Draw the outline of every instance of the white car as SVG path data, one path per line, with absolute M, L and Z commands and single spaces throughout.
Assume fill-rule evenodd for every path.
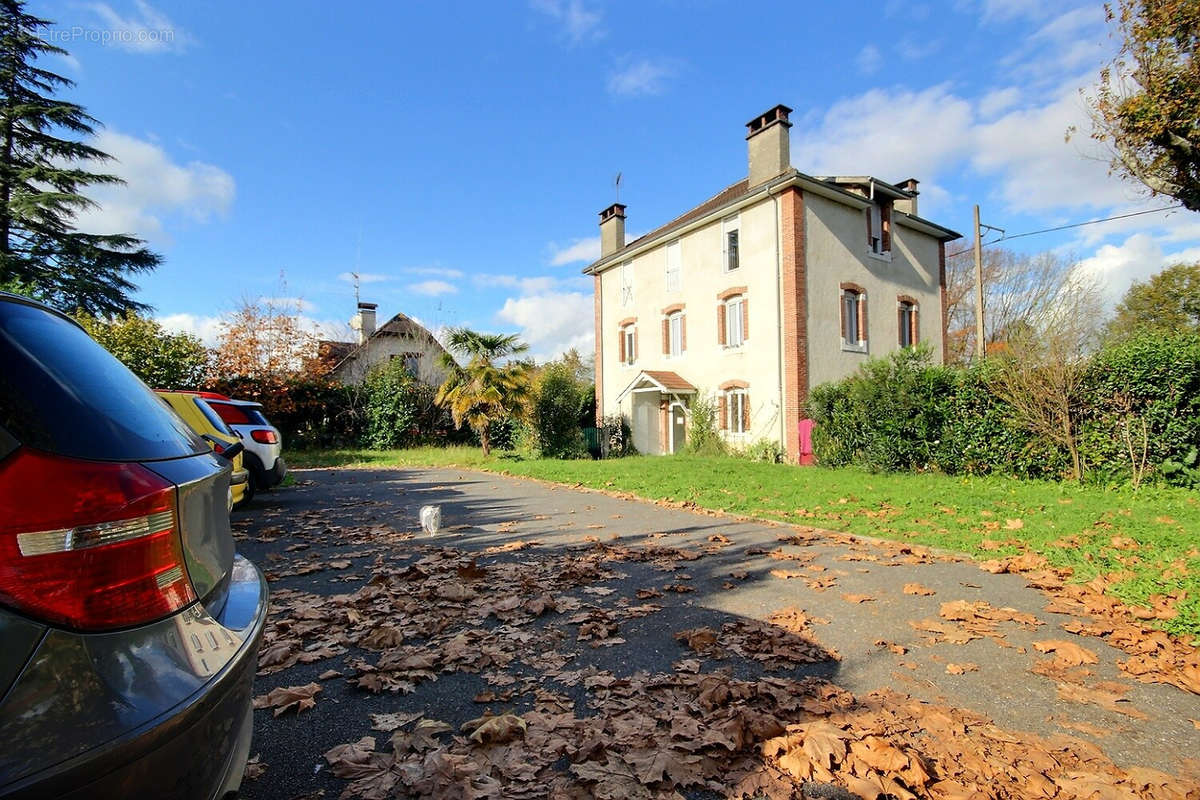
M 271 425 L 263 413 L 263 407 L 260 403 L 234 399 L 222 394 L 211 392 L 199 392 L 207 403 L 241 439 L 245 448 L 243 456 L 244 465 L 248 469 L 256 491 L 264 491 L 281 483 L 286 474 L 286 466 L 282 453 L 282 437 L 278 429 Z

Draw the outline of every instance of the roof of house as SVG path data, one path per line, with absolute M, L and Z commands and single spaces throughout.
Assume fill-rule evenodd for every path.
M 776 186 L 796 181 L 819 187 L 823 194 L 860 204 L 865 201 L 863 196 L 844 187 L 874 183 L 887 195 L 894 198 L 907 198 L 915 195 L 882 180 L 868 176 L 840 177 L 813 177 L 791 168 L 774 179 L 751 187 L 747 178 L 736 182 L 702 203 L 650 232 L 626 244 L 618 250 L 593 262 L 582 271 L 589 275 L 618 260 L 620 256 L 664 237 L 710 215 L 715 214 L 770 186 Z M 946 241 L 961 238 L 961 234 L 914 215 L 897 215 L 912 220 L 920 226 L 929 228 Z
M 642 370 L 618 396 L 618 402 L 639 386 L 639 384 L 648 383 L 662 392 L 673 394 L 693 394 L 697 392 L 697 388 L 689 382 L 673 371 L 664 371 Z
M 367 344 L 373 340 L 390 337 L 420 339 L 433 343 L 440 351 L 445 352 L 440 342 L 425 328 L 419 323 L 402 313 L 398 313 L 386 323 L 375 330 L 364 343 L 342 342 L 324 340 L 319 343 L 319 352 L 322 359 L 331 362 L 331 369 L 336 370 L 344 364 L 354 360 L 367 351 Z

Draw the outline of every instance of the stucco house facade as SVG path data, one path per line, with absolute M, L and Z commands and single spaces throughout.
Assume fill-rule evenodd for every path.
M 329 365 L 331 378 L 347 385 L 360 385 L 372 368 L 395 359 L 402 359 L 410 374 L 419 380 L 433 386 L 439 386 L 447 377 L 439 362 L 445 350 L 433 335 L 419 323 L 399 312 L 382 326 L 376 327 L 376 303 L 359 302 L 357 314 L 351 323 L 358 333 L 358 342 L 320 341 L 318 357 Z
M 790 165 L 788 107 L 779 105 L 747 123 L 748 177 L 637 240 L 625 242 L 625 206 L 616 203 L 600 213 L 601 257 L 584 270 L 594 277 L 597 415 L 622 414 L 629 421 L 635 446 L 643 453 L 670 453 L 683 448 L 696 395 L 716 397 L 722 434 L 736 448 L 765 439 L 780 443 L 791 461 L 802 461 L 803 411 L 811 387 L 852 374 L 866 359 L 923 342 L 931 345 L 936 358 L 944 358 L 945 292 L 945 244 L 961 235 L 917 215 L 917 180 L 890 183 L 870 176 L 813 177 Z

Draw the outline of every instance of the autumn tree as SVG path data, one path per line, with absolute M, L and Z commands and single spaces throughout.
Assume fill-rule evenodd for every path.
M 281 379 L 299 375 L 318 376 L 326 370 L 317 357 L 319 337 L 302 315 L 302 301 L 290 298 L 261 298 L 257 300 L 243 300 L 240 306 L 221 321 L 218 343 L 213 352 L 212 371 L 216 378 L 244 377 Z
M 448 408 L 456 427 L 469 426 L 479 437 L 484 456 L 490 455 L 490 426 L 508 418 L 524 419 L 528 414 L 533 395 L 530 364 L 513 358 L 528 351 L 528 345 L 519 341 L 516 335 L 486 334 L 463 328 L 452 328 L 447 332 L 446 351 L 440 355 L 440 363 L 448 376 L 438 391 L 437 402 Z
M 209 352 L 197 337 L 188 334 L 167 332 L 157 321 L 130 311 L 120 316 L 104 319 L 85 314 L 77 314 L 77 320 L 94 339 L 129 368 L 151 387 L 167 389 L 197 389 L 206 376 Z
M 1009 339 L 1028 321 L 1048 312 L 1056 305 L 1073 269 L 1075 258 L 1048 251 L 1034 254 L 1020 253 L 1006 249 L 993 247 L 984 249 L 982 267 L 984 288 L 985 352 L 1003 351 Z M 966 363 L 975 354 L 975 268 L 972 248 L 966 247 L 947 260 L 947 340 L 948 360 L 952 363 Z
M 1147 187 L 1152 193 L 1174 197 L 1191 211 L 1200 211 L 1200 64 L 1194 59 L 1200 38 L 1200 0 L 1120 0 L 1105 6 L 1109 21 L 1115 21 L 1123 41 L 1117 57 L 1102 71 L 1096 95 L 1087 98 L 1093 115 L 1093 137 L 1112 148 L 1111 168 L 1116 174 Z
M 128 233 L 97 235 L 76 230 L 77 215 L 96 206 L 83 192 L 89 187 L 123 183 L 117 176 L 88 170 L 88 166 L 111 160 L 109 155 L 81 140 L 91 136 L 99 123 L 79 105 L 54 95 L 73 86 L 73 82 L 38 65 L 43 56 L 67 53 L 41 38 L 39 30 L 52 23 L 26 13 L 21 0 L 0 0 L 0 284 L 68 310 L 107 316 L 147 308 L 130 297 L 137 288 L 130 276 L 154 269 L 162 258 L 145 247 L 142 240 Z
M 990 388 L 1008 408 L 1014 423 L 1046 443 L 1065 449 L 1071 460 L 1073 478 L 1078 481 L 1084 474 L 1079 445 L 1079 416 L 1082 408 L 1081 395 L 1091 356 L 1100 342 L 1102 327 L 1102 297 L 1097 283 L 1075 271 L 1070 274 L 1051 299 L 1008 330 L 1004 348 L 997 356 L 999 364 Z
M 1200 263 L 1173 265 L 1154 275 L 1146 281 L 1133 283 L 1117 307 L 1115 316 L 1108 326 L 1109 339 L 1123 340 L 1141 332 L 1155 332 L 1165 334 L 1200 332 Z

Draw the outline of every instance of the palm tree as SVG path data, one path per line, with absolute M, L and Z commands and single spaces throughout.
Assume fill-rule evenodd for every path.
M 446 345 L 449 352 L 443 353 L 440 360 L 448 376 L 438 391 L 437 402 L 448 407 L 456 427 L 461 428 L 465 422 L 479 436 L 485 458 L 490 453 L 489 425 L 507 417 L 524 418 L 533 393 L 528 364 L 510 359 L 527 351 L 528 345 L 519 341 L 517 335 L 485 334 L 463 328 L 451 328 L 448 333 Z M 466 366 L 461 366 L 451 354 L 459 356 Z

